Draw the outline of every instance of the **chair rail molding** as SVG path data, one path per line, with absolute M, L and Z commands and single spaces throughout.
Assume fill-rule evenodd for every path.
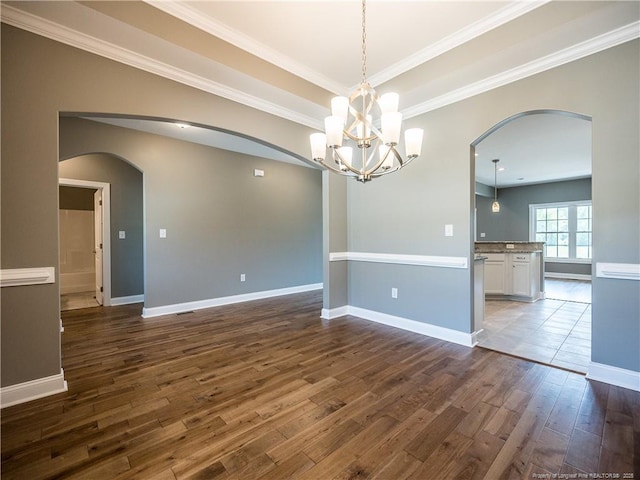
M 339 261 L 354 261 L 380 263 L 409 265 L 413 265 L 435 267 L 464 269 L 468 268 L 468 261 L 467 257 L 432 256 L 424 255 L 415 255 L 361 252 L 332 252 L 329 256 L 330 262 Z
M 34 268 L 0 269 L 0 287 L 22 286 L 55 283 L 55 267 L 34 267 Z
M 605 278 L 629 280 L 633 280 L 640 281 L 640 264 L 609 263 L 596 262 L 596 277 Z

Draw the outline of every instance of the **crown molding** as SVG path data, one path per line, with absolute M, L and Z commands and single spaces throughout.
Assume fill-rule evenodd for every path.
M 634 22 L 625 26 L 533 61 L 460 88 L 403 110 L 404 118 L 411 118 L 457 102 L 508 84 L 563 65 L 630 41 L 640 37 L 640 22 Z
M 456 32 L 400 61 L 380 72 L 371 76 L 369 80 L 372 85 L 380 85 L 412 69 L 473 39 L 505 24 L 547 3 L 551 0 L 541 0 L 539 1 L 517 2 L 509 3 L 495 13 L 480 20 Z
M 300 113 L 230 87 L 137 53 L 130 50 L 96 38 L 8 5 L 3 4 L 1 11 L 1 21 L 7 24 L 56 41 L 142 70 L 227 99 L 270 114 L 316 129 L 322 129 L 321 120 Z
M 323 129 L 322 120 L 290 109 L 175 67 L 101 40 L 7 5 L 3 3 L 1 11 L 1 20 L 8 24 L 54 40 L 175 81 L 273 115 L 319 130 Z M 633 23 L 552 54 L 452 91 L 403 110 L 404 118 L 411 118 L 545 71 L 582 58 L 640 37 L 640 22 Z M 516 15 L 517 9 L 503 12 L 503 20 L 508 14 Z M 175 7 L 175 2 L 167 2 Z
M 347 86 L 341 84 L 296 61 L 242 33 L 202 13 L 184 2 L 171 0 L 142 0 L 148 4 L 187 23 L 227 42 L 253 55 L 277 66 L 299 77 L 325 89 L 337 95 L 347 91 Z

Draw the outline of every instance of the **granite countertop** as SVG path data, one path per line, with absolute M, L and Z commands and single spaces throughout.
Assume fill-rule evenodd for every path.
M 475 242 L 475 253 L 539 253 L 543 251 L 544 242 L 511 241 L 488 241 L 484 242 Z M 506 244 L 515 246 L 513 248 L 507 248 Z

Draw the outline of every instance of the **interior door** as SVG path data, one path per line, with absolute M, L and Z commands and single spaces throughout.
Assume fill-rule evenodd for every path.
M 95 297 L 98 304 L 103 306 L 103 245 L 102 241 L 103 231 L 102 189 L 98 188 L 94 194 L 94 228 L 95 232 L 94 237 L 95 276 L 96 278 Z

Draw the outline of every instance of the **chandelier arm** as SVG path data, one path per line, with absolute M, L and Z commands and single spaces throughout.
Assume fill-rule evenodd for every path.
M 381 162 L 376 163 L 374 168 L 370 169 L 371 170 L 367 169 L 368 165 L 370 164 L 376 153 L 378 145 L 377 141 L 375 147 L 371 149 L 371 153 L 367 156 L 366 152 L 369 149 L 364 148 L 362 149 L 363 167 L 363 173 L 369 173 L 376 170 L 380 166 Z M 366 157 L 366 162 L 365 160 Z
M 344 171 L 339 168 L 337 168 L 333 166 L 329 163 L 324 161 L 321 162 L 321 165 L 335 173 L 343 175 L 348 175 L 347 172 Z
M 403 167 L 406 163 L 405 161 L 404 164 L 399 154 L 394 146 L 390 146 L 386 153 L 384 157 L 379 160 L 376 164 L 368 173 L 369 175 L 377 177 L 389 173 L 391 173 Z M 380 168 L 384 163 L 387 158 L 392 153 L 397 160 L 399 164 L 395 167 L 380 170 Z
M 333 156 L 334 162 L 336 155 L 340 161 L 340 164 L 346 167 L 348 170 L 356 175 L 361 175 L 362 172 L 353 167 L 350 162 L 345 162 L 343 158 L 338 149 L 331 148 Z M 339 169 L 335 169 L 328 165 L 327 166 L 335 171 L 337 171 L 343 175 L 347 175 L 346 171 Z

